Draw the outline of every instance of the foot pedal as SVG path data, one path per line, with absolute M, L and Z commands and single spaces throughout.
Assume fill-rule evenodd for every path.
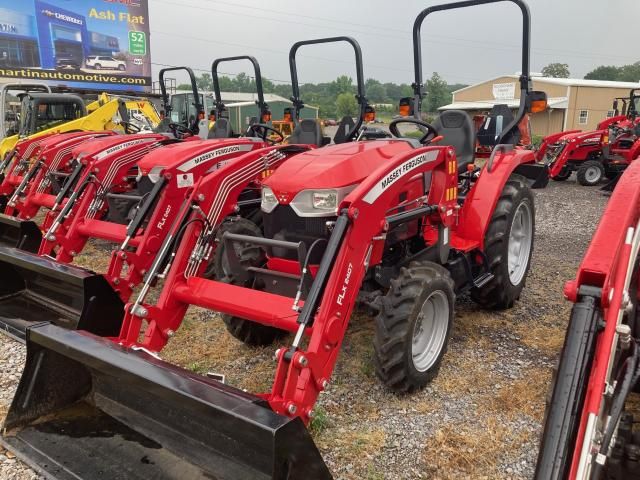
M 494 277 L 493 273 L 487 272 L 473 279 L 473 284 L 475 288 L 481 288 L 490 282 Z

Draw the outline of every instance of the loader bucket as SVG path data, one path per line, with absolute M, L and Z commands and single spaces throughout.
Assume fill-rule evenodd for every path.
M 42 257 L 16 249 L 0 246 L 0 329 L 20 340 L 24 340 L 26 328 L 31 324 L 49 321 L 64 328 L 88 330 L 102 336 L 118 336 L 125 307 L 122 302 L 103 276 L 77 267 L 58 263 L 48 257 Z
M 56 479 L 215 479 L 219 480 L 300 479 L 330 479 L 330 474 L 301 420 L 288 418 L 275 413 L 259 398 L 214 380 L 202 377 L 167 363 L 141 351 L 132 351 L 106 339 L 81 331 L 71 331 L 46 323 L 31 327 L 27 334 L 27 360 L 24 372 L 4 425 L 0 442 L 37 471 Z
M 2 214 L 0 214 L 0 245 L 18 248 L 33 253 L 37 252 L 40 246 L 42 238 L 42 234 L 38 226 L 35 222 L 28 220 L 22 220 L 18 218 Z

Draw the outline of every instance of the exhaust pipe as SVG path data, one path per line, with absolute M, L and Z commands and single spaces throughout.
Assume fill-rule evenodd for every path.
M 16 217 L 0 214 L 0 245 L 17 248 L 26 251 L 36 253 L 39 249 L 42 239 L 42 233 L 36 223 L 30 220 L 22 220 Z
M 97 478 L 158 479 L 278 480 L 331 479 L 330 474 L 302 421 L 275 414 L 262 399 L 214 380 L 202 377 L 162 361 L 142 351 L 131 351 L 106 339 L 84 332 L 69 331 L 48 323 L 32 326 L 27 333 L 27 360 L 24 372 L 4 425 L 0 442 L 38 471 L 54 479 L 93 479 Z
M 120 329 L 125 305 L 103 276 L 77 267 L 58 263 L 47 257 L 42 257 L 16 249 L 0 246 L 0 330 L 19 340 L 24 341 L 26 328 L 31 325 L 48 321 L 65 328 L 74 330 L 78 329 L 87 330 L 102 336 L 118 336 Z

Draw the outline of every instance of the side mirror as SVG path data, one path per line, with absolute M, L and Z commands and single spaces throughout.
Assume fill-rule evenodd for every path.
M 537 113 L 545 111 L 547 108 L 547 96 L 546 92 L 540 91 L 533 91 L 529 93 L 527 99 L 527 110 L 531 113 Z
M 410 97 L 405 97 L 400 99 L 399 104 L 399 115 L 404 117 L 408 117 L 413 115 L 412 108 L 412 102 Z

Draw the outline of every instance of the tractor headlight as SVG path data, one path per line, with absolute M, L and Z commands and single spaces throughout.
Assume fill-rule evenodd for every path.
M 322 210 L 335 211 L 337 208 L 337 190 L 327 190 L 325 191 L 314 191 L 312 194 L 312 204 L 314 209 Z
M 354 190 L 357 184 L 334 189 L 306 190 L 299 192 L 293 200 L 290 205 L 297 215 L 304 217 L 316 217 L 333 216 L 337 215 L 338 206 L 349 193 Z
M 261 204 L 261 208 L 263 212 L 268 213 L 272 212 L 277 205 L 278 205 L 278 201 L 275 195 L 271 189 L 267 186 L 263 186 L 262 191 Z

